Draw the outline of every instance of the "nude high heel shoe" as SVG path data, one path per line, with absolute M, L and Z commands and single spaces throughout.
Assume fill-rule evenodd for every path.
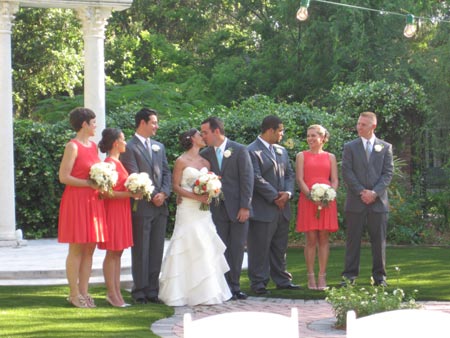
M 80 294 L 76 296 L 71 296 L 67 297 L 67 301 L 72 305 L 75 307 L 80 308 L 89 308 L 85 298 Z
M 315 274 L 313 273 L 309 273 L 307 274 L 308 282 L 308 289 L 312 290 L 316 290 L 317 288 L 315 278 Z
M 318 285 L 317 289 L 322 291 L 326 289 L 327 288 L 326 277 L 326 273 L 322 274 L 319 273 L 318 280 Z

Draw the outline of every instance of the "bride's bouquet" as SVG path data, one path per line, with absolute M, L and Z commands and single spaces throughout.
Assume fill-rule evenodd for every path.
M 315 202 L 320 202 L 324 206 L 326 206 L 332 201 L 336 198 L 336 192 L 332 187 L 327 184 L 315 183 L 310 190 L 309 199 Z M 320 206 L 319 204 L 316 214 L 316 218 L 319 219 L 320 217 L 320 212 L 322 208 L 321 204 Z
M 112 188 L 116 185 L 118 178 L 118 173 L 115 169 L 115 165 L 110 163 L 104 162 L 99 162 L 91 166 L 89 174 L 89 179 L 93 182 L 98 186 L 100 191 L 105 192 L 112 196 Z
M 220 201 L 224 199 L 223 193 L 221 189 L 222 188 L 222 184 L 220 180 L 220 177 L 212 172 L 206 172 L 208 173 L 201 174 L 196 180 L 194 184 L 193 191 L 196 194 L 200 195 L 207 194 L 208 196 L 208 204 L 202 203 L 201 202 L 200 209 L 205 211 L 209 209 L 209 204 L 214 200 L 217 206 Z
M 148 173 L 144 172 L 139 173 L 133 173 L 129 175 L 125 183 L 127 190 L 134 194 L 142 193 L 145 200 L 150 201 L 151 199 L 151 195 L 154 190 L 154 186 L 152 181 L 149 177 Z M 133 211 L 136 211 L 138 202 L 139 201 L 135 200 L 133 206 Z

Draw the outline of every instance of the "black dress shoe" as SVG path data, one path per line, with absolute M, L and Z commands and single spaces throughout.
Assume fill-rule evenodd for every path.
M 296 285 L 291 283 L 291 284 L 284 285 L 278 286 L 277 285 L 277 289 L 293 290 L 297 290 L 301 289 L 301 286 L 300 285 Z
M 234 291 L 231 299 L 234 300 L 244 300 L 248 298 L 247 294 L 243 293 L 245 292 L 239 291 L 235 291 L 235 293 Z
M 157 304 L 163 304 L 163 302 L 157 297 L 159 296 L 155 296 L 153 297 L 147 297 L 147 300 L 152 303 Z
M 258 295 L 263 295 L 271 293 L 266 289 L 267 288 L 262 287 L 261 288 L 253 289 L 253 292 Z
M 356 278 L 349 278 L 343 277 L 343 279 L 340 284 L 342 288 L 343 287 L 347 287 L 348 285 L 352 285 L 352 286 L 356 285 Z
M 375 282 L 375 286 L 388 287 L 388 285 L 386 281 L 387 280 L 381 279 L 383 280 L 379 280 Z
M 136 298 L 138 299 L 134 299 L 134 303 L 137 304 L 147 304 L 147 299 L 145 298 Z

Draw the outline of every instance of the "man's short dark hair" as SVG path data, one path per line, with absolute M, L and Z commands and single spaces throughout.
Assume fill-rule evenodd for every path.
M 153 115 L 157 116 L 158 114 L 158 112 L 156 110 L 147 108 L 143 108 L 135 114 L 135 128 L 137 129 L 139 126 L 142 120 L 143 120 L 147 123 L 149 120 L 151 115 Z
M 267 115 L 263 120 L 261 126 L 261 133 L 263 133 L 268 130 L 270 129 L 277 130 L 282 122 L 282 120 L 278 117 L 274 115 Z
M 208 118 L 204 120 L 201 124 L 203 125 L 204 124 L 209 123 L 210 128 L 213 132 L 217 129 L 219 129 L 220 133 L 223 135 L 225 134 L 224 125 L 223 121 L 217 117 L 208 117 Z

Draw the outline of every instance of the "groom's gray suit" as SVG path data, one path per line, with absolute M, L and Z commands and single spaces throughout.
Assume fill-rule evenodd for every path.
M 214 224 L 221 239 L 227 247 L 225 254 L 226 259 L 230 269 L 225 276 L 231 292 L 236 292 L 240 291 L 240 277 L 248 228 L 248 221 L 240 224 L 237 220 L 238 212 L 240 208 L 245 208 L 251 210 L 251 202 L 253 190 L 253 170 L 250 158 L 246 147 L 229 139 L 225 139 L 226 145 L 221 168 L 220 170 L 214 147 L 210 146 L 201 151 L 201 155 L 210 162 L 212 171 L 221 177 L 222 189 L 225 198 L 217 205 L 213 202 L 210 207 Z M 231 153 L 229 157 L 224 156 L 227 152 Z
M 288 192 L 293 196 L 295 177 L 286 149 L 278 145 L 274 145 L 274 154 L 272 154 L 263 142 L 258 138 L 248 146 L 254 170 L 255 180 L 252 204 L 254 213 L 250 220 L 249 232 L 247 241 L 249 266 L 248 272 L 252 289 L 256 290 L 267 287 L 270 277 L 279 288 L 291 284 L 292 277 L 290 273 L 286 271 L 286 257 L 291 211 L 289 201 L 281 211 L 274 202 L 280 192 Z
M 136 211 L 132 213 L 133 233 L 134 246 L 132 248 L 132 274 L 134 283 L 132 291 L 132 295 L 133 299 L 157 297 L 159 289 L 159 277 L 162 261 L 165 237 L 168 212 L 167 199 L 160 208 L 145 200 L 140 200 Z M 151 139 L 152 157 L 139 138 L 135 135 L 127 143 L 126 152 L 121 155 L 120 159 L 129 174 L 144 172 L 148 173 L 152 181 L 155 188 L 152 196 L 160 192 L 164 192 L 169 197 L 171 190 L 171 173 L 168 166 L 164 145 Z M 132 206 L 135 200 L 131 200 Z
M 368 162 L 362 139 L 360 137 L 344 145 L 342 161 L 342 171 L 343 179 L 347 188 L 347 194 L 345 206 L 345 214 L 347 229 L 345 268 L 342 275 L 349 279 L 354 279 L 359 275 L 360 253 L 360 246 L 364 225 L 366 225 L 370 236 L 372 252 L 372 275 L 376 283 L 384 280 L 386 275 L 385 266 L 385 254 L 387 223 L 387 217 L 389 209 L 387 188 L 391 181 L 393 173 L 393 160 L 392 145 L 379 139 L 375 138 L 371 154 Z M 377 197 L 374 203 L 367 205 L 361 199 L 360 194 L 365 189 L 374 191 Z

